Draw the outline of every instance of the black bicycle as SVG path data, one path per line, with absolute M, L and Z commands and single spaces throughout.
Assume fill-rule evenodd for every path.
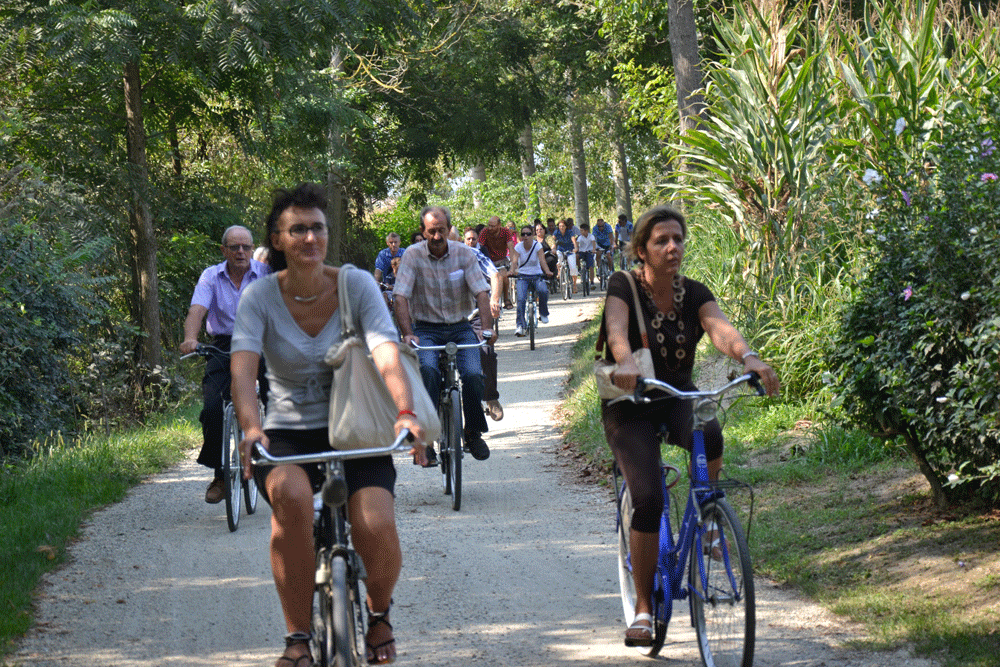
M 577 253 L 578 271 L 579 272 L 582 286 L 582 293 L 585 298 L 590 295 L 590 266 L 593 260 L 593 251 L 582 251 Z
M 525 280 L 527 283 L 527 294 L 525 308 L 525 321 L 527 332 L 529 339 L 529 346 L 530 350 L 535 350 L 535 336 L 538 323 L 538 297 L 536 285 L 536 277 L 532 276 L 522 276 L 518 275 L 516 280 Z
M 599 286 L 602 291 L 606 291 L 609 278 L 614 271 L 614 263 L 613 248 L 610 248 L 602 252 L 600 261 L 597 266 Z
M 392 444 L 385 447 L 274 457 L 257 442 L 255 446 L 255 459 L 274 465 L 325 463 L 325 476 L 318 499 L 322 502 L 314 513 L 314 531 L 316 566 L 311 648 L 316 665 L 320 667 L 361 667 L 365 659 L 363 652 L 366 619 L 365 598 L 361 596 L 360 583 L 367 576 L 360 557 L 350 546 L 350 525 L 347 513 L 348 494 L 343 468 L 343 460 L 378 456 L 409 449 L 410 432 L 404 428 Z
M 445 352 L 441 359 L 442 387 L 439 402 L 438 412 L 441 425 L 438 447 L 444 493 L 452 496 L 452 509 L 458 511 L 461 507 L 463 442 L 464 433 L 463 428 L 462 385 L 457 363 L 457 354 L 459 350 L 483 347 L 489 344 L 486 340 L 473 344 L 458 344 L 451 342 L 441 345 L 422 346 L 413 344 L 414 349 Z
M 571 251 L 560 251 L 559 268 L 559 279 L 562 289 L 563 299 L 567 300 L 572 298 L 573 291 L 569 260 L 569 257 L 574 253 Z
M 232 533 L 238 529 L 242 505 L 245 500 L 246 514 L 251 515 L 255 513 L 259 494 L 255 481 L 242 479 L 240 458 L 238 450 L 238 446 L 243 437 L 228 390 L 222 394 L 223 402 L 223 427 L 221 465 L 224 482 L 223 486 L 228 528 Z M 182 356 L 181 360 L 195 355 L 203 357 L 217 356 L 228 359 L 231 354 L 214 346 L 199 343 L 194 352 Z M 264 419 L 264 407 L 258 396 L 258 408 L 262 424 Z

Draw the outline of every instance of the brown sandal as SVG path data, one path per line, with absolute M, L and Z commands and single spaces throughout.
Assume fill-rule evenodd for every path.
M 301 644 L 306 646 L 306 653 L 294 658 L 283 654 L 276 660 L 275 667 L 312 667 L 313 661 L 310 646 L 312 638 L 311 633 L 295 632 L 285 636 L 286 651 L 294 645 Z M 303 665 L 299 663 L 304 659 L 309 661 Z M 290 665 L 286 665 L 282 663 L 290 663 Z
M 378 650 L 384 647 L 395 644 L 395 639 L 393 635 L 389 639 L 378 644 L 373 644 L 369 643 L 368 638 L 374 628 L 381 624 L 387 626 L 391 635 L 392 627 L 387 618 L 392 605 L 390 601 L 390 605 L 384 612 L 378 613 L 373 612 L 370 607 L 366 606 L 368 614 L 368 630 L 365 641 L 366 647 L 366 657 L 368 664 L 372 665 L 381 664 L 389 664 L 395 661 L 396 655 L 390 656 L 383 660 L 378 660 Z

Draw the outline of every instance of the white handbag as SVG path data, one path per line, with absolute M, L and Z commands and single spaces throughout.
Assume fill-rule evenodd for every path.
M 330 445 L 336 450 L 351 450 L 386 446 L 395 439 L 394 426 L 398 417 L 398 410 L 380 373 L 372 360 L 366 342 L 358 335 L 346 282 L 347 273 L 356 268 L 346 263 L 339 269 L 338 290 L 342 330 L 342 341 L 328 350 L 324 361 L 333 367 L 333 382 L 330 395 L 328 428 Z M 441 426 L 434 404 L 424 386 L 416 353 L 406 345 L 398 344 L 400 363 L 410 384 L 414 411 L 418 422 L 424 427 L 424 441 L 430 443 L 439 437 Z
M 606 338 L 606 328 L 602 326 L 597 342 L 596 350 L 598 354 L 594 364 L 595 380 L 600 398 L 609 400 L 621 398 L 631 394 L 614 384 L 612 375 L 618 370 L 618 363 L 604 360 L 604 349 Z M 643 346 L 632 353 L 641 377 L 655 378 L 655 373 L 652 356 L 649 346 L 645 320 L 640 310 L 638 292 L 631 272 L 624 271 L 633 292 L 633 303 Z

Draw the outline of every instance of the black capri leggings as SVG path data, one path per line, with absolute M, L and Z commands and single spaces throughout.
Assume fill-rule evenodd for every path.
M 629 488 L 633 507 L 632 529 L 647 533 L 659 532 L 664 499 L 661 478 L 660 444 L 662 440 L 661 425 L 666 424 L 669 429 L 667 441 L 690 451 L 692 447 L 692 401 L 676 399 L 667 399 L 641 406 L 624 400 L 609 406 L 606 401 L 602 402 L 602 419 L 607 441 Z M 706 454 L 709 461 L 722 457 L 723 443 L 721 427 L 716 419 L 704 425 Z

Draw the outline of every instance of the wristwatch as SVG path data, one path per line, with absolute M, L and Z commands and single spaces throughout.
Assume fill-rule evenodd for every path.
M 486 329 L 482 330 L 482 335 L 484 339 L 489 339 L 493 337 L 494 333 L 492 329 Z

